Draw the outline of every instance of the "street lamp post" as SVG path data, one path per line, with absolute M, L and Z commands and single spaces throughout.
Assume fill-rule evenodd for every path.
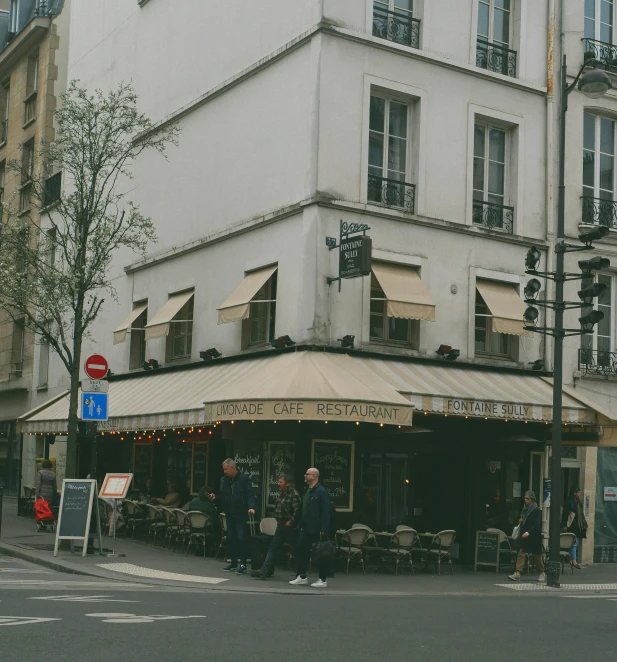
M 566 117 L 568 106 L 568 97 L 578 83 L 578 89 L 589 98 L 597 98 L 605 94 L 611 86 L 611 80 L 604 71 L 593 69 L 583 74 L 584 68 L 596 64 L 594 60 L 585 62 L 572 84 L 568 85 L 567 77 L 566 54 L 562 58 L 561 79 L 561 99 L 560 122 L 558 208 L 556 246 L 556 267 L 554 278 L 556 286 L 555 303 L 553 374 L 552 456 L 551 461 L 551 499 L 549 525 L 549 561 L 546 568 L 547 585 L 559 588 L 560 562 L 560 510 L 562 498 L 561 471 L 562 445 L 562 399 L 563 377 L 563 343 L 566 333 L 564 329 L 564 312 L 566 308 L 564 300 L 564 284 L 567 279 L 565 271 L 565 255 L 567 248 L 565 241 L 565 163 Z

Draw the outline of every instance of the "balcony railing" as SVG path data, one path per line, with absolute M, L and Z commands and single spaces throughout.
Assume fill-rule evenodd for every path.
M 492 230 L 499 230 L 513 235 L 513 226 L 514 208 L 509 206 L 504 206 L 482 201 L 473 200 L 472 220 L 475 225 L 481 225 Z
M 584 61 L 594 59 L 600 62 L 610 71 L 617 72 L 617 46 L 609 43 L 587 38 L 583 38 L 584 56 Z
M 393 42 L 414 48 L 419 48 L 420 44 L 420 20 L 413 18 L 410 14 L 383 9 L 378 7 L 374 7 L 373 14 L 373 35 L 379 38 L 385 39 Z
M 414 213 L 415 203 L 415 185 L 413 184 L 369 174 L 368 179 L 368 202 L 395 208 L 399 208 L 411 213 Z
M 582 223 L 588 225 L 600 225 L 612 228 L 617 228 L 617 202 L 589 196 L 582 196 Z
M 488 40 L 481 38 L 477 38 L 476 63 L 477 67 L 512 77 L 516 77 L 517 56 L 517 52 L 499 44 L 489 42 Z
M 583 377 L 587 375 L 597 375 L 605 377 L 607 379 L 610 377 L 617 377 L 617 353 L 604 351 L 585 349 L 579 349 L 578 353 L 579 355 L 579 371 Z

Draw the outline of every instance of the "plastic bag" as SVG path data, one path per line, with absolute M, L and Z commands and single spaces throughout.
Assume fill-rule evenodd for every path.
M 35 510 L 35 518 L 37 523 L 43 520 L 53 520 L 55 519 L 52 511 L 47 501 L 39 497 L 36 501 L 34 506 Z

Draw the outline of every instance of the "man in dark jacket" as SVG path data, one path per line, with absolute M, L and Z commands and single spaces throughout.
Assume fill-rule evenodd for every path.
M 534 562 L 539 572 L 538 582 L 546 582 L 546 577 L 542 557 L 542 518 L 541 511 L 536 502 L 536 496 L 534 491 L 528 490 L 524 496 L 524 507 L 519 520 L 520 528 L 520 536 L 522 545 L 518 553 L 516 561 L 516 571 L 508 577 L 514 581 L 520 581 L 520 575 L 524 568 L 526 554 L 533 555 Z
M 231 562 L 222 570 L 227 571 L 234 571 L 240 575 L 247 573 L 246 562 L 247 558 L 246 527 L 247 514 L 254 515 L 256 503 L 252 488 L 250 476 L 238 472 L 234 459 L 228 458 L 222 463 L 224 475 L 221 480 L 219 500 L 226 519 L 227 551 Z M 215 495 L 210 495 L 211 500 Z
M 300 532 L 296 548 L 296 578 L 289 583 L 293 585 L 306 585 L 308 581 L 306 574 L 312 545 L 328 534 L 330 526 L 330 499 L 327 491 L 319 482 L 319 471 L 315 468 L 309 468 L 305 474 L 304 479 L 308 487 L 303 499 Z M 311 585 L 317 588 L 327 588 L 327 576 L 328 568 L 318 567 L 319 580 Z

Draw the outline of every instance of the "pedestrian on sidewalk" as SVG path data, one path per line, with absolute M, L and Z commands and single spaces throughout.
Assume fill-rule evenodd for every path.
M 573 533 L 576 537 L 571 551 L 572 565 L 578 569 L 582 569 L 579 561 L 581 540 L 586 538 L 586 533 L 588 526 L 584 513 L 583 505 L 581 497 L 581 489 L 577 487 L 572 490 L 570 497 L 564 505 L 561 524 L 563 532 Z
M 251 481 L 249 476 L 238 471 L 236 463 L 232 458 L 228 458 L 222 463 L 224 475 L 221 480 L 219 497 L 210 494 L 209 499 L 218 499 L 220 508 L 225 514 L 226 520 L 227 552 L 231 562 L 222 570 L 230 572 L 234 571 L 240 575 L 247 574 L 247 542 L 246 525 L 247 515 L 254 515 L 256 504 Z
M 296 548 L 296 578 L 289 583 L 293 585 L 306 585 L 308 581 L 306 574 L 311 551 L 313 544 L 319 542 L 322 536 L 327 536 L 330 528 L 330 499 L 327 491 L 319 482 L 319 471 L 315 468 L 309 468 L 304 477 L 307 489 L 303 499 L 300 532 Z M 327 588 L 327 575 L 329 568 L 321 566 L 318 568 L 319 580 L 310 585 L 316 588 Z
M 520 581 L 520 575 L 524 568 L 526 555 L 529 554 L 533 555 L 534 562 L 539 572 L 538 582 L 545 582 L 546 580 L 542 558 L 542 521 L 541 512 L 536 501 L 536 495 L 534 491 L 528 490 L 524 496 L 525 505 L 522 511 L 519 519 L 521 544 L 516 560 L 516 571 L 508 577 L 513 581 Z
M 273 538 L 271 542 L 265 559 L 260 569 L 251 571 L 251 576 L 258 578 L 265 579 L 273 574 L 277 554 L 282 545 L 286 542 L 292 547 L 294 536 L 300 523 L 302 508 L 302 500 L 298 492 L 292 485 L 292 480 L 289 475 L 283 474 L 278 479 L 279 492 L 276 503 L 274 516 L 277 521 L 277 527 Z
M 44 459 L 42 463 L 42 469 L 38 472 L 35 487 L 35 499 L 42 499 L 47 502 L 50 510 L 53 508 L 58 494 L 56 474 L 52 470 L 53 465 L 50 459 Z M 41 521 L 36 523 L 37 531 L 45 530 L 45 526 Z

